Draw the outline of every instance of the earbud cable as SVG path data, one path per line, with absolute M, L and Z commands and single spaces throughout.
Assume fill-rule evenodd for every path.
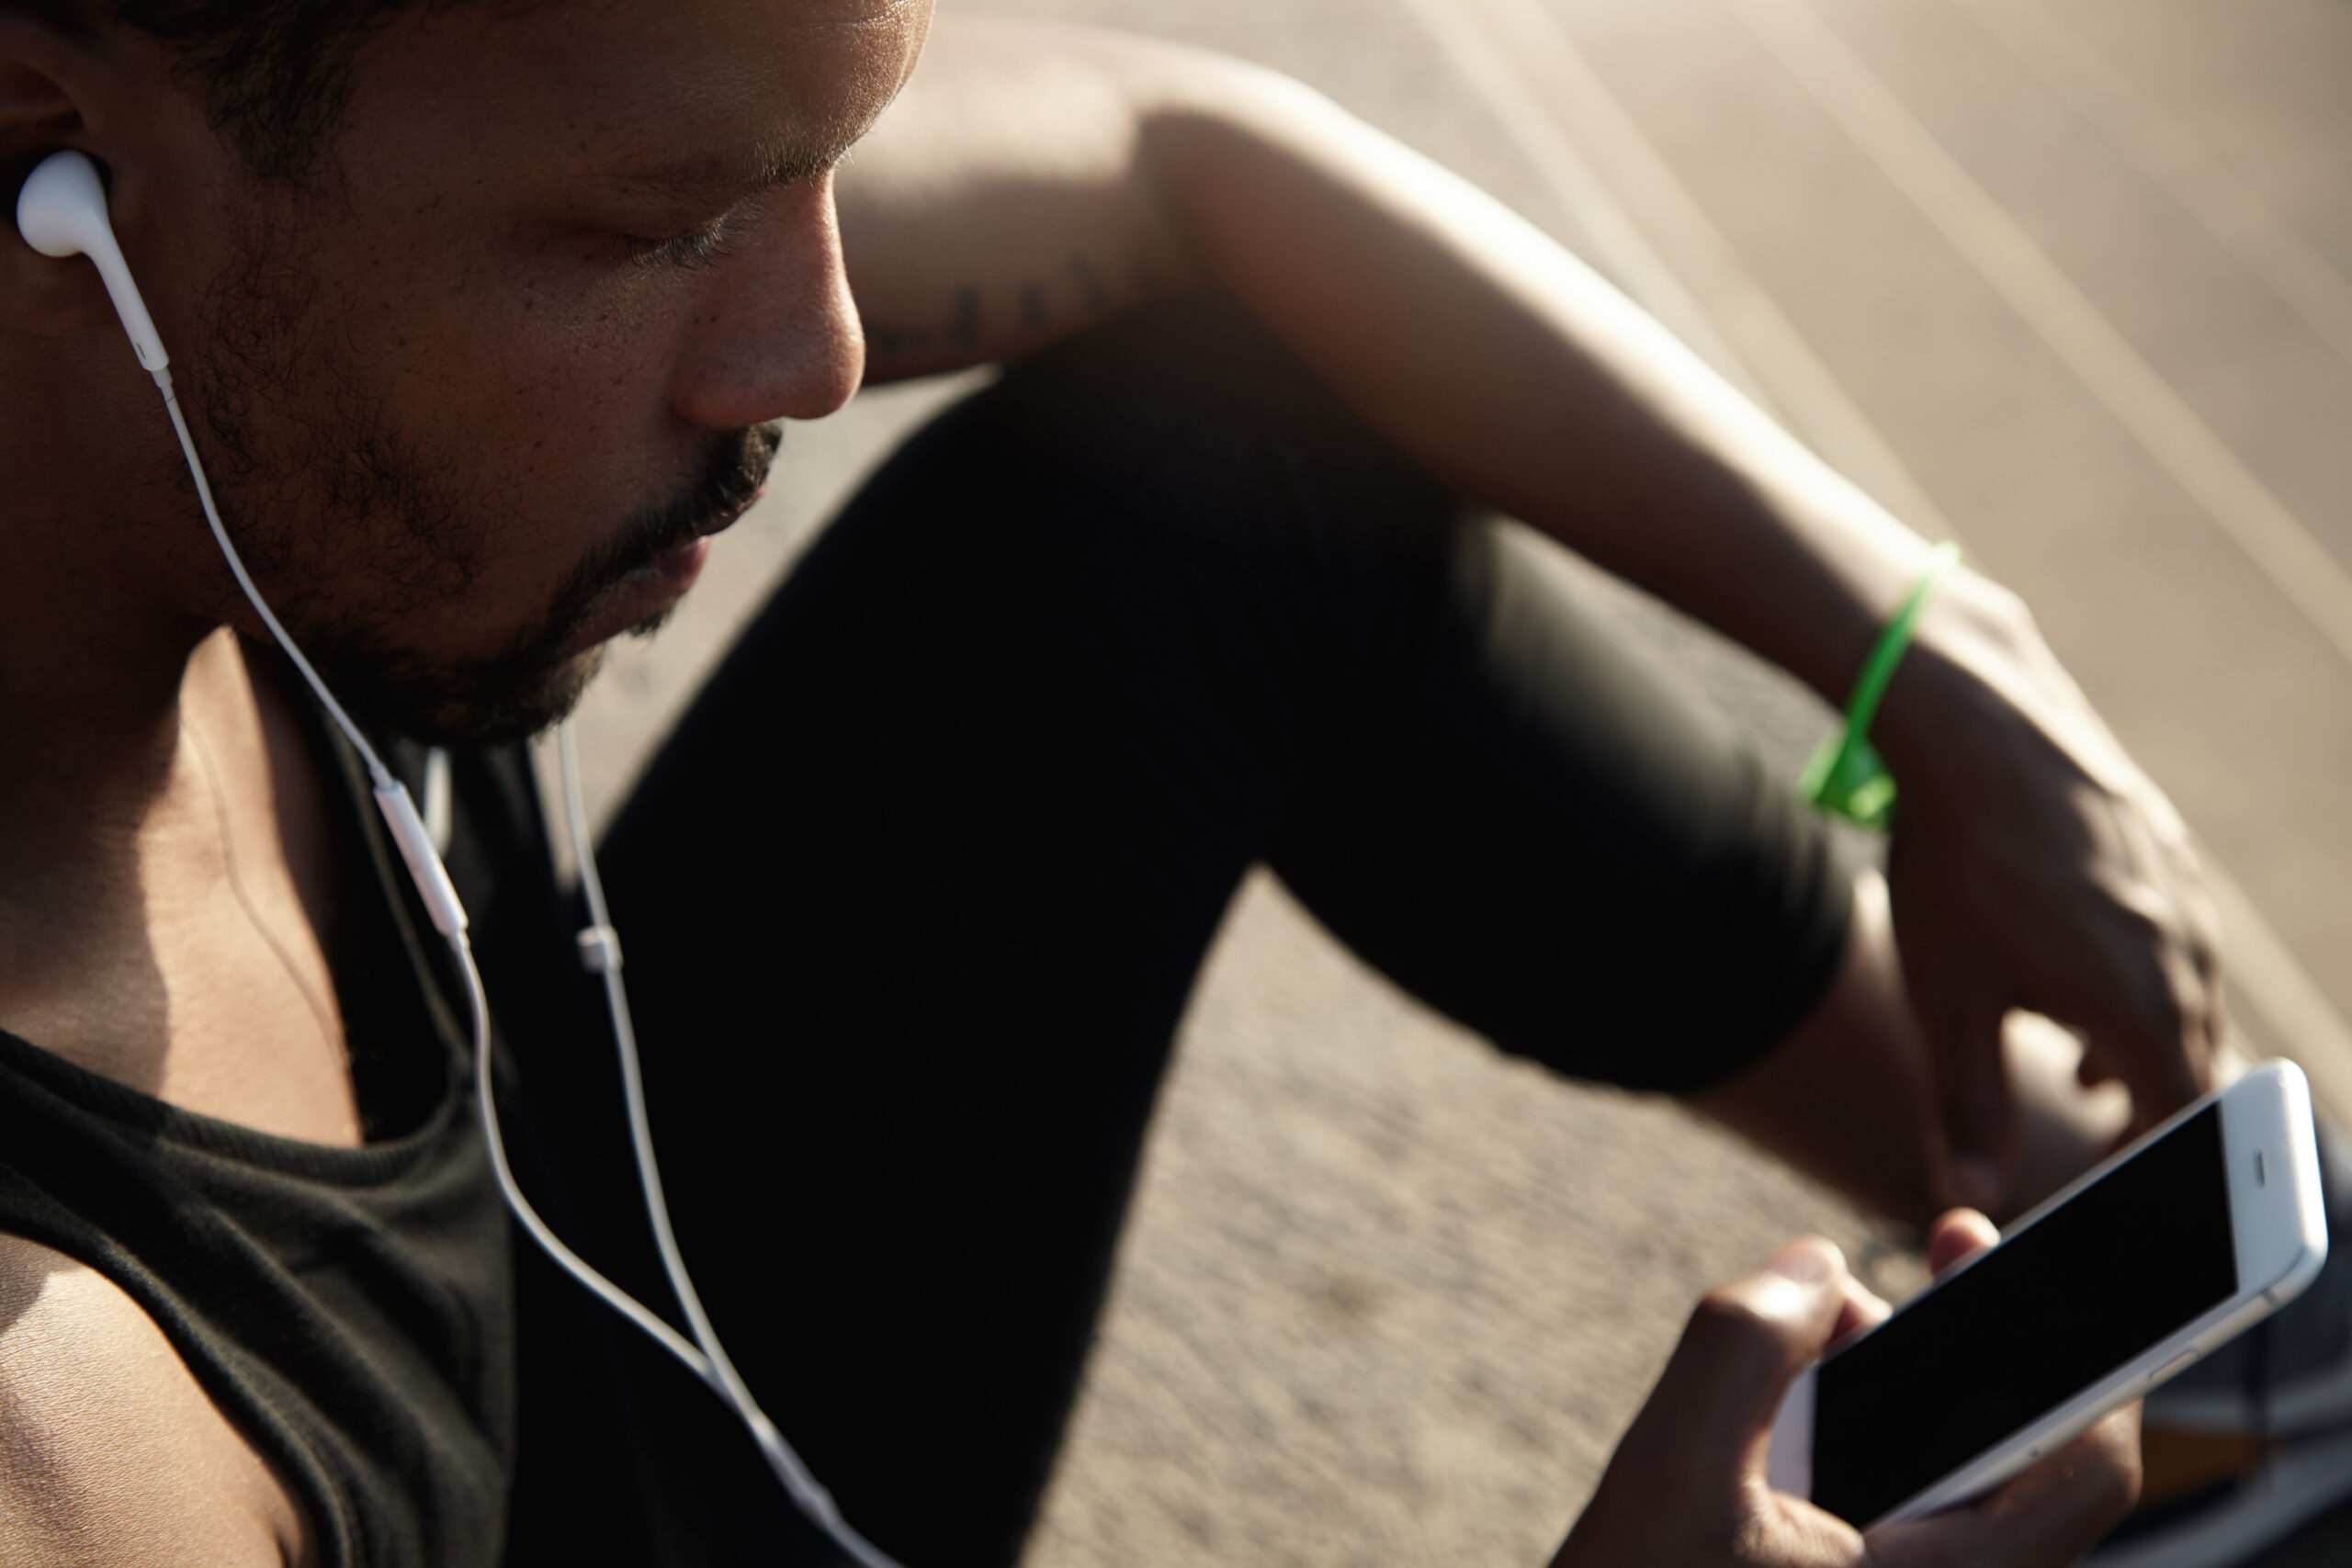
M 704 1375 L 735 1410 L 795 1504 L 863 1568 L 899 1568 L 898 1564 L 847 1525 L 832 1498 L 757 1403 L 715 1334 L 678 1247 L 661 1179 L 643 1089 L 640 1060 L 622 971 L 619 940 L 611 922 L 589 835 L 573 727 L 568 717 L 558 725 L 558 739 L 565 818 L 592 925 L 579 934 L 583 964 L 602 977 L 620 1067 L 632 1144 L 644 1201 L 665 1273 L 709 1369 Z
M 197 452 L 187 420 L 176 395 L 168 367 L 152 371 L 184 454 L 208 525 L 240 589 L 274 639 L 328 712 L 333 723 L 360 755 L 373 783 L 381 790 L 396 782 L 370 743 L 339 703 L 264 600 L 223 525 L 203 466 Z
M 755 1400 L 716 1337 L 677 1247 L 655 1160 L 633 1024 L 621 979 L 618 936 L 611 926 L 585 826 L 576 751 L 569 720 L 559 727 L 566 818 L 593 923 L 580 937 L 583 964 L 602 976 L 620 1062 L 635 1162 L 665 1273 L 693 1331 L 691 1341 L 588 1264 L 557 1236 L 523 1193 L 509 1163 L 495 1106 L 489 1010 L 485 988 L 468 937 L 466 915 L 404 787 L 331 692 L 262 597 L 224 526 L 167 367 L 153 371 L 212 535 L 240 589 L 278 646 L 363 761 L 392 836 L 429 911 L 463 972 L 467 989 L 478 1110 L 502 1200 L 533 1240 L 563 1271 L 652 1339 L 718 1394 L 741 1421 L 797 1507 L 863 1568 L 899 1568 L 843 1520 L 835 1504 Z

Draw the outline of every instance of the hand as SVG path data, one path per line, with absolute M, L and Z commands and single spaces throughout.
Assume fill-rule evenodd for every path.
M 2004 1206 L 2015 1153 L 2014 1105 L 2002 1066 L 2002 1020 L 2014 1009 L 2045 1014 L 2084 1039 L 2084 1084 L 2120 1079 L 2131 1092 L 2136 1134 L 2206 1090 L 2222 1026 L 2216 919 L 2183 823 L 2167 799 L 2123 753 L 2011 594 L 1964 570 L 1947 581 L 1887 694 L 1880 739 L 1900 788 L 1888 868 L 1896 937 L 1908 990 L 1935 1063 L 1951 1199 L 1990 1210 Z
M 1835 1247 L 1814 1239 L 1787 1246 L 1758 1274 L 1711 1293 L 1701 1304 L 1653 1393 L 1623 1438 L 1594 1496 L 1554 1562 L 1553 1568 L 1950 1568 L 1981 1564 L 2022 1568 L 2074 1562 L 2127 1512 L 2138 1491 L 2138 1406 L 2124 1409 L 1981 1500 L 1928 1518 L 1863 1532 L 1806 1502 L 1771 1490 L 1764 1477 L 1770 1424 L 1793 1377 L 1839 1338 L 1883 1319 L 1888 1308 L 1849 1275 Z M 1945 1214 L 1930 1231 L 1929 1258 L 1939 1273 L 1996 1239 L 1990 1223 L 1969 1210 Z

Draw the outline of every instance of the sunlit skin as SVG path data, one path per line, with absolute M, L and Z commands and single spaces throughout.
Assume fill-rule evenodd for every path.
M 831 412 L 854 390 L 864 364 L 832 215 L 831 167 L 902 85 L 929 22 L 923 5 L 713 3 L 601 7 L 591 28 L 574 14 L 461 6 L 403 23 L 372 47 L 334 146 L 300 189 L 260 183 L 135 35 L 90 51 L 0 19 L 27 63 L 0 75 L 10 147 L 84 146 L 111 171 L 113 222 L 167 344 L 225 513 L 271 603 L 347 700 L 430 732 L 537 728 L 575 692 L 604 640 L 666 609 L 693 581 L 696 534 L 722 526 L 749 502 L 774 439 L 758 426 Z M 334 901 L 313 770 L 269 681 L 249 682 L 221 625 L 259 631 L 209 541 L 163 411 L 85 261 L 47 262 L 17 244 L 6 252 L 7 333 L 0 337 L 0 456 L 10 477 L 11 571 L 0 577 L 0 716 L 45 770 L 0 788 L 0 1023 L 153 1092 L 258 1124 L 345 1142 L 354 1134 L 320 931 Z M 215 997 L 256 938 L 243 908 L 286 914 L 266 945 L 279 949 L 249 996 Z M 320 1046 L 308 1070 L 270 1059 L 260 1019 Z M 243 846 L 231 887 L 220 884 L 222 831 Z
M 859 384 L 864 358 L 832 216 L 832 166 L 901 85 L 930 21 L 926 4 L 664 0 L 592 7 L 457 7 L 395 26 L 371 49 L 332 153 L 300 191 L 257 182 L 147 40 L 118 34 L 91 48 L 0 15 L 0 159 L 8 189 L 39 155 L 74 145 L 107 168 L 114 226 L 167 344 L 225 511 L 275 607 L 352 697 L 420 727 L 478 732 L 544 722 L 579 685 L 603 640 L 663 610 L 690 586 L 700 551 L 690 540 L 747 504 L 771 443 L 746 432 L 835 409 Z M 222 627 L 258 631 L 209 542 L 161 406 L 86 263 L 40 259 L 11 239 L 0 251 L 0 459 L 11 568 L 0 575 L 0 715 L 18 761 L 0 779 L 0 1024 L 75 1062 L 188 1108 L 320 1143 L 359 1141 L 327 955 L 341 879 L 322 780 L 287 695 Z M 129 1487 L 96 1449 L 55 1449 L 28 1472 L 0 1464 L 0 1519 L 43 1521 L 38 1541 L 0 1534 L 0 1555 L 59 1560 L 78 1541 L 109 1562 L 309 1559 L 310 1523 L 269 1466 L 164 1357 L 40 1357 L 30 1325 L 74 1319 L 76 1343 L 160 1346 L 127 1297 L 81 1266 L 22 1242 L 0 1257 L 0 1290 L 54 1305 L 18 1315 L 0 1351 L 11 1421 L 87 1410 L 107 1388 L 170 1425 L 157 1441 L 189 1463 L 150 1467 Z M 417 707 L 488 663 L 504 665 L 492 704 Z
M 328 663 L 364 677 L 389 654 L 428 671 L 493 660 L 537 637 L 577 655 L 659 607 L 656 585 L 606 594 L 570 627 L 546 619 L 581 569 L 632 544 L 631 519 L 675 506 L 748 426 L 830 412 L 859 384 L 864 360 L 832 219 L 831 166 L 900 86 L 929 18 L 922 4 L 746 4 L 613 7 L 589 30 L 569 13 L 519 19 L 461 6 L 398 28 L 371 51 L 340 138 L 310 190 L 263 188 L 215 138 L 184 133 L 109 155 L 117 224 L 196 412 L 227 512 L 276 607 Z M 218 571 L 205 572 L 168 429 L 136 368 L 104 342 L 112 317 L 85 298 L 89 331 L 46 346 L 105 367 L 107 412 L 27 410 L 11 432 L 49 447 L 104 446 L 103 473 L 131 461 L 159 481 L 124 533 L 138 536 L 153 608 L 136 619 L 195 634 L 224 618 L 255 629 Z M 51 504 L 84 528 L 92 496 L 67 484 Z M 126 73 L 153 79 L 162 64 L 151 58 Z
M 575 693 L 603 641 L 662 612 L 692 584 L 701 547 L 754 492 L 778 421 L 822 415 L 873 374 L 910 374 L 1020 355 L 1164 288 L 1213 283 L 1248 308 L 1377 431 L 1470 498 L 1508 508 L 1772 658 L 1836 700 L 1926 546 L 1746 406 L 1531 226 L 1293 84 L 1196 53 L 1057 29 L 944 24 L 920 73 L 931 8 L 922 0 L 583 0 L 516 8 L 460 5 L 396 19 L 362 52 L 335 135 L 299 189 L 257 181 L 153 41 L 113 31 L 83 44 L 0 12 L 0 189 L 60 146 L 85 150 L 110 171 L 115 224 L 166 340 L 227 513 L 271 600 L 348 699 L 412 732 L 484 739 L 543 723 Z M 200 524 L 167 424 L 90 268 L 0 239 L 0 728 L 22 760 L 0 770 L 0 1028 L 171 1103 L 316 1143 L 361 1140 L 328 956 L 356 872 L 338 863 L 333 800 L 289 692 L 236 635 L 257 632 Z M 1906 794 L 1892 897 L 1868 885 L 1844 969 L 1796 1033 L 1701 1108 L 1869 1202 L 1923 1223 L 1951 1188 L 1963 1139 L 1990 1201 L 2019 1198 L 2001 1017 L 2016 1006 L 2047 1010 L 2090 1039 L 2086 1076 L 2123 1080 L 2143 1120 L 2196 1092 L 2219 1018 L 2210 919 L 2177 818 L 2107 735 L 2012 597 L 1962 572 L 1932 607 L 1884 706 L 1880 737 Z M 102 1394 L 164 1425 L 153 1448 L 190 1461 L 125 1472 L 96 1446 L 44 1460 L 0 1443 L 0 1557 L 137 1563 L 311 1561 L 311 1520 L 270 1466 L 194 1387 L 129 1297 L 57 1253 L 0 1245 L 0 1298 L 48 1338 L 0 1329 L 0 1407 L 68 1425 Z M 1753 1513 L 1653 1506 L 1692 1443 L 1761 1451 L 1696 1390 L 1770 1380 L 1836 1326 L 1827 1296 L 1765 1335 L 1700 1336 L 1709 1361 L 1661 1391 L 1598 1521 L 1561 1562 L 1854 1562 L 1865 1545 L 1836 1530 L 1801 1543 L 1745 1529 Z M 1918 1527 L 1886 1561 L 1982 1545 L 1987 1561 L 2054 1562 L 2130 1490 L 2114 1431 L 2016 1482 L 1966 1522 Z M 1696 1482 L 1777 1510 L 1744 1459 Z
M 864 359 L 833 220 L 831 167 L 898 90 L 921 44 L 927 6 L 864 4 L 736 4 L 616 9 L 611 28 L 582 29 L 574 17 L 519 27 L 480 6 L 433 17 L 371 58 L 337 161 L 356 211 L 320 238 L 311 265 L 332 283 L 312 309 L 351 329 L 344 363 L 413 457 L 407 463 L 450 516 L 415 518 L 447 539 L 400 539 L 393 529 L 322 530 L 288 516 L 285 533 L 319 549 L 302 578 L 369 589 L 356 615 L 411 658 L 442 664 L 492 658 L 543 621 L 581 565 L 620 542 L 631 513 L 665 507 L 699 479 L 716 446 L 766 421 L 818 417 L 843 403 L 860 381 Z M 556 636 L 575 656 L 659 607 L 662 585 L 611 593 Z M 452 56 L 481 73 L 452 78 Z

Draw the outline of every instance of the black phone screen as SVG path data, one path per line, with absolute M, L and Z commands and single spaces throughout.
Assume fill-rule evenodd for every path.
M 1817 1371 L 1812 1495 L 1815 1504 L 1858 1525 L 1867 1525 L 2227 1300 L 2237 1289 L 2235 1253 L 2218 1105 L 2188 1120 L 1987 1256 L 1821 1364 Z

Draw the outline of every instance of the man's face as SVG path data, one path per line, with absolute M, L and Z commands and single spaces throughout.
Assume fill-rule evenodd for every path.
M 861 378 L 864 353 L 842 274 L 831 205 L 831 166 L 904 82 L 929 21 L 929 0 L 590 0 L 523 8 L 469 5 L 398 23 L 362 54 L 352 104 L 313 192 L 243 186 L 218 271 L 175 347 L 225 514 L 272 604 L 345 701 L 423 738 L 504 739 L 547 724 L 575 699 L 604 640 L 658 616 L 691 584 L 710 534 L 750 505 L 775 451 L 779 419 L 817 417 L 844 401 Z

